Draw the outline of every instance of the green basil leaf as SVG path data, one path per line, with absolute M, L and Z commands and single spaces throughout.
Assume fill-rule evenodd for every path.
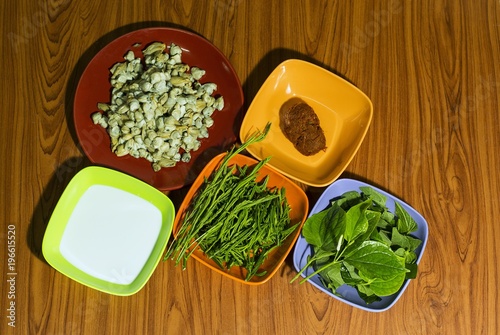
M 343 232 L 345 228 L 345 213 L 343 209 L 334 204 L 334 205 L 322 211 L 312 215 L 307 219 L 303 226 L 302 233 L 307 242 L 312 245 L 328 251 L 336 250 L 338 238 Z
M 345 283 L 351 286 L 356 286 L 356 285 L 364 282 L 364 281 L 356 272 L 356 271 L 355 267 L 346 262 L 342 262 L 342 264 L 340 270 L 341 277 Z
M 397 223 L 397 227 L 400 233 L 404 234 L 412 232 L 417 230 L 418 226 L 414 220 L 404 208 L 397 202 L 395 204 L 395 213 L 398 218 Z
M 390 229 L 390 223 L 385 220 L 381 218 L 380 218 L 378 222 L 377 223 L 377 227 L 383 229 L 387 229 L 389 227 Z
M 357 200 L 361 199 L 361 195 L 356 191 L 347 191 L 341 195 L 341 198 L 343 198 L 349 201 L 353 200 Z
M 365 212 L 366 217 L 368 221 L 368 226 L 366 232 L 364 233 L 355 240 L 348 246 L 345 249 L 344 253 L 350 253 L 351 250 L 355 249 L 364 241 L 370 239 L 372 234 L 376 231 L 377 222 L 379 221 L 380 215 L 381 213 L 367 209 Z
M 381 208 L 385 208 L 387 200 L 386 196 L 385 196 L 374 189 L 370 187 L 364 186 L 363 186 L 359 188 L 362 192 L 376 204 Z
M 408 264 L 412 264 L 416 262 L 417 258 L 417 256 L 415 252 L 413 251 L 406 251 L 405 254 L 404 259 L 405 257 L 405 263 Z
M 409 251 L 414 251 L 421 245 L 422 241 L 420 239 L 412 237 L 413 236 L 407 236 L 408 240 L 410 244 Z
M 360 238 L 360 240 L 367 240 L 371 235 L 376 228 L 378 223 L 380 220 L 381 213 L 367 209 L 365 212 L 366 217 L 368 221 L 368 227 L 366 231 Z
M 386 223 L 394 223 L 394 221 L 395 215 L 389 211 L 387 210 L 385 210 L 382 214 L 380 218 L 384 220 L 388 222 Z
M 391 241 L 386 231 L 382 230 L 379 231 L 375 230 L 374 230 L 370 237 L 371 240 L 377 241 L 382 243 L 388 246 L 391 246 Z
M 314 214 L 309 217 L 304 224 L 302 231 L 302 233 L 307 242 L 312 245 L 320 248 L 323 244 L 324 236 L 326 229 L 326 223 L 324 219 L 327 213 L 327 210 L 325 210 Z
M 341 207 L 334 203 L 326 219 L 330 221 L 330 228 L 328 228 L 332 230 L 332 237 L 333 241 L 325 248 L 328 250 L 336 250 L 338 243 L 340 237 L 345 233 L 346 225 L 346 212 Z
M 408 263 L 405 265 L 407 269 L 408 270 L 410 271 L 406 273 L 406 279 L 412 279 L 416 278 L 418 269 L 418 265 L 414 263 L 412 264 L 408 264 Z
M 410 236 L 401 234 L 399 232 L 396 228 L 393 228 L 392 232 L 391 241 L 391 245 L 394 246 L 398 246 L 403 248 L 408 251 L 414 251 L 422 242 L 421 240 Z
M 379 296 L 375 295 L 373 291 L 370 288 L 368 284 L 357 284 L 356 288 L 360 297 L 368 304 L 378 301 L 382 300 Z
M 320 276 L 327 285 L 329 287 L 335 291 L 339 287 L 345 284 L 341 275 L 341 264 L 342 263 L 338 262 L 336 263 L 325 270 L 320 272 L 319 274 Z
M 380 296 L 387 296 L 396 293 L 401 287 L 405 279 L 407 272 L 401 272 L 397 273 L 394 277 L 388 278 L 372 278 L 364 272 L 359 271 L 359 276 L 364 279 L 369 287 L 375 295 Z M 403 263 L 405 262 L 403 257 L 398 257 L 397 260 L 402 266 L 406 265 Z M 404 251 L 404 249 L 400 249 Z
M 405 250 L 409 250 L 410 246 L 410 243 L 407 237 L 407 236 L 400 234 L 397 228 L 394 227 L 392 230 L 391 239 L 391 246 L 398 246 L 405 249 Z
M 404 258 L 405 258 L 406 250 L 403 248 L 398 248 L 398 249 L 393 252 L 399 257 Z
M 342 196 L 333 202 L 342 208 L 346 211 L 350 209 L 352 207 L 364 201 L 364 200 L 358 192 L 354 191 L 350 191 L 345 193 Z
M 354 240 L 359 236 L 366 232 L 368 228 L 368 220 L 366 217 L 365 211 L 370 204 L 369 199 L 352 207 L 346 212 L 345 219 L 345 223 L 346 225 L 345 230 L 344 237 L 346 241 L 350 242 Z
M 382 299 L 376 295 L 374 294 L 373 294 L 369 296 L 364 294 L 360 292 L 359 293 L 359 289 L 358 289 L 358 293 L 360 297 L 364 300 L 366 304 L 370 304 L 374 302 L 381 301 Z
M 404 258 L 402 265 L 400 258 L 386 245 L 380 242 L 374 241 L 365 241 L 357 248 L 345 256 L 345 260 L 368 276 L 373 279 L 379 278 L 385 280 L 390 279 L 401 273 L 406 273 L 406 269 L 404 265 Z
M 399 291 L 399 290 L 403 284 L 406 277 L 406 273 L 400 273 L 392 278 L 386 280 L 380 279 L 375 279 L 371 282 L 369 287 L 373 292 L 375 294 L 382 297 L 391 295 Z

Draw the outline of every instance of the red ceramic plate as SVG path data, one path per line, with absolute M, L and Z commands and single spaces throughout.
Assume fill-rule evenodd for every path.
M 77 137 L 83 150 L 91 162 L 118 170 L 136 177 L 163 191 L 178 189 L 192 183 L 201 170 L 211 159 L 231 146 L 236 140 L 238 135 L 237 124 L 238 116 L 243 105 L 243 93 L 241 84 L 232 66 L 224 55 L 211 43 L 199 35 L 178 29 L 159 27 L 143 29 L 131 32 L 116 39 L 103 48 L 91 61 L 83 73 L 78 84 L 74 101 L 74 120 Z M 168 45 L 173 42 L 182 48 L 182 62 L 203 69 L 207 71 L 201 82 L 212 82 L 218 85 L 215 95 L 223 95 L 225 104 L 223 109 L 213 114 L 214 125 L 209 130 L 209 137 L 202 140 L 200 149 L 192 153 L 192 160 L 188 163 L 179 162 L 175 167 L 163 169 L 154 173 L 150 162 L 142 158 L 137 159 L 130 156 L 118 157 L 111 151 L 109 137 L 105 129 L 98 125 L 94 125 L 91 119 L 91 114 L 97 111 L 97 102 L 110 102 L 111 86 L 109 82 L 109 70 L 113 64 L 124 61 L 123 56 L 131 49 L 138 56 L 142 55 L 141 51 L 149 44 L 156 41 L 160 41 Z

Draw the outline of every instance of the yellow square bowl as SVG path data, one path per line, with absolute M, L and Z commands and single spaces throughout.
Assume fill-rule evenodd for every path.
M 292 59 L 283 62 L 270 74 L 256 95 L 249 107 L 243 120 L 240 130 L 240 138 L 242 142 L 246 141 L 250 135 L 258 129 L 263 129 L 268 122 L 272 123 L 270 130 L 264 141 L 250 145 L 247 150 L 253 156 L 260 160 L 268 156 L 272 157 L 268 164 L 281 173 L 291 178 L 308 185 L 318 187 L 327 186 L 340 176 L 355 155 L 365 136 L 371 122 L 373 111 L 373 106 L 369 98 L 361 91 L 353 85 L 340 77 L 314 64 L 300 60 Z M 311 156 L 302 155 L 285 136 L 280 128 L 280 120 L 279 116 L 280 108 L 292 99 L 299 99 L 305 102 L 312 108 L 318 117 L 326 139 L 326 149 Z
M 282 175 L 266 164 L 260 169 L 256 179 L 258 183 L 268 176 L 269 178 L 267 185 L 268 188 L 284 188 L 287 201 L 290 207 L 290 225 L 300 224 L 287 238 L 284 243 L 272 250 L 267 258 L 259 268 L 259 272 L 267 271 L 261 276 L 254 275 L 249 281 L 245 280 L 247 272 L 243 267 L 237 266 L 233 266 L 228 270 L 222 269 L 216 262 L 211 259 L 198 247 L 190 247 L 187 252 L 192 252 L 191 256 L 201 263 L 213 270 L 238 282 L 250 285 L 258 285 L 267 282 L 278 270 L 293 247 L 299 235 L 308 213 L 308 207 L 309 203 L 305 192 L 292 181 Z M 204 168 L 191 187 L 178 210 L 174 223 L 173 232 L 174 238 L 179 229 L 184 217 L 199 189 L 203 186 L 204 182 L 219 166 L 226 154 L 224 153 L 213 158 Z M 259 162 L 250 157 L 239 154 L 228 160 L 228 166 L 232 166 L 236 165 L 242 167 L 246 165 L 250 167 L 255 165 Z

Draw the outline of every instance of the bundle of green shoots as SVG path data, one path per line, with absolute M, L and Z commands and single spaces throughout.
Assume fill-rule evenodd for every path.
M 182 220 L 175 234 L 175 238 L 167 250 L 164 260 L 173 259 L 177 266 L 180 262 L 185 270 L 187 260 L 196 249 L 200 248 L 205 254 L 222 268 L 227 270 L 234 266 L 243 267 L 246 271 L 245 281 L 249 280 L 254 276 L 262 276 L 266 274 L 265 270 L 258 271 L 271 251 L 280 246 L 299 224 L 290 225 L 290 207 L 287 201 L 284 188 L 267 188 L 269 175 L 257 183 L 256 179 L 261 168 L 269 161 L 270 157 L 265 158 L 252 167 L 248 166 L 229 165 L 229 161 L 252 144 L 263 140 L 269 131 L 270 125 L 268 123 L 263 131 L 255 133 L 239 147 L 233 147 L 224 157 L 220 164 L 204 182 L 195 195 Z

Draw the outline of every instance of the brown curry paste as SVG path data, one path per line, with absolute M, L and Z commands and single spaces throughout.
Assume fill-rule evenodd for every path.
M 297 98 L 293 98 L 283 104 L 280 110 L 280 127 L 286 138 L 291 141 L 296 149 L 302 154 L 306 156 L 310 156 L 315 154 L 322 150 L 326 150 L 326 141 L 323 130 L 320 126 L 320 121 L 313 109 L 305 102 Z

